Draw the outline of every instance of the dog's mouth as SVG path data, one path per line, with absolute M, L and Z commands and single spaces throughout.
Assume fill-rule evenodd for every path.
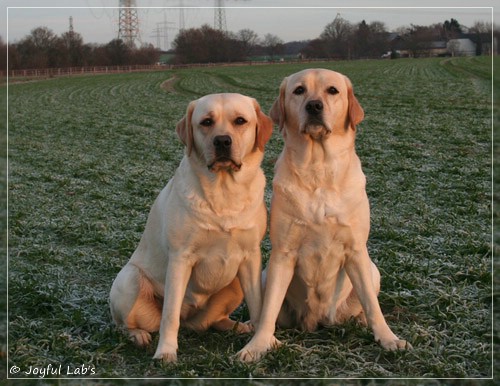
M 302 127 L 301 134 L 309 135 L 312 139 L 316 140 L 320 140 L 330 135 L 332 131 L 321 119 L 311 119 Z
M 207 165 L 209 170 L 213 172 L 226 171 L 238 171 L 240 170 L 242 165 L 237 163 L 232 159 L 231 158 L 222 156 L 223 157 L 218 157 L 211 163 Z

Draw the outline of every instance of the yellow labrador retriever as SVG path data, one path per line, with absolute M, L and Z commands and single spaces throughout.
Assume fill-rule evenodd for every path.
M 253 339 L 237 354 L 242 361 L 258 360 L 266 351 L 279 344 L 274 336 L 275 324 L 286 327 L 298 326 L 310 332 L 320 326 L 340 323 L 351 317 L 358 317 L 372 328 L 375 338 L 385 349 L 394 350 L 409 346 L 406 341 L 399 339 L 389 328 L 380 309 L 377 297 L 380 285 L 380 273 L 370 258 L 366 247 L 370 223 L 369 205 L 365 189 L 365 180 L 360 161 L 355 152 L 355 127 L 364 119 L 364 113 L 354 94 L 350 79 L 339 73 L 322 69 L 312 69 L 299 72 L 284 79 L 280 87 L 280 95 L 273 105 L 270 114 L 283 133 L 285 145 L 275 167 L 270 229 L 272 252 L 266 274 L 265 293 L 261 317 Z
M 195 330 L 205 330 L 211 327 L 220 330 L 234 329 L 240 332 L 251 332 L 251 324 L 239 324 L 229 318 L 230 313 L 238 307 L 245 296 L 250 312 L 251 323 L 258 322 L 261 306 L 261 259 L 260 244 L 266 229 L 266 211 L 264 200 L 265 177 L 260 167 L 265 144 L 271 136 L 273 123 L 261 110 L 257 102 L 252 98 L 237 94 L 216 94 L 203 97 L 190 103 L 186 113 L 175 129 L 186 148 L 186 152 L 175 174 L 158 196 L 150 212 L 140 243 L 130 259 L 115 279 L 110 292 L 110 308 L 115 323 L 126 328 L 132 339 L 141 346 L 151 343 L 151 332 L 160 330 L 159 342 L 154 358 L 169 362 L 176 361 L 178 344 L 177 337 L 180 324 Z

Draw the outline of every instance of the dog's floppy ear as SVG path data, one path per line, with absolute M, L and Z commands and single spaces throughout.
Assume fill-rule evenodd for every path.
M 193 141 L 193 128 L 191 120 L 195 105 L 195 100 L 189 103 L 186 111 L 186 115 L 177 123 L 176 128 L 176 132 L 178 136 L 183 143 L 187 148 L 187 155 L 190 155 L 194 144 Z
M 347 85 L 348 91 L 348 118 L 346 124 L 346 129 L 350 127 L 355 130 L 357 125 L 363 120 L 364 116 L 364 111 L 354 94 L 353 87 L 351 82 L 349 78 L 345 77 Z
M 280 92 L 278 98 L 274 102 L 271 108 L 270 112 L 270 116 L 274 123 L 278 125 L 280 132 L 283 130 L 286 118 L 285 111 L 285 94 L 287 82 L 287 78 L 284 78 L 280 86 Z
M 269 117 L 262 112 L 259 103 L 253 98 L 254 107 L 256 112 L 257 118 L 256 134 L 255 147 L 264 152 L 264 147 L 271 137 L 273 128 L 273 122 L 270 117 Z

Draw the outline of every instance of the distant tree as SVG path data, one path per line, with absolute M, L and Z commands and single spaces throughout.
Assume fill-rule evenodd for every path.
M 283 53 L 284 51 L 284 41 L 277 36 L 269 33 L 264 36 L 264 38 L 262 44 L 264 48 L 266 53 L 270 56 L 273 61 L 274 57 Z
M 45 27 L 37 27 L 31 31 L 31 33 L 23 39 L 16 45 L 16 49 L 19 55 L 20 63 L 23 68 L 41 68 L 50 67 L 53 61 L 50 56 L 54 54 L 57 38 L 53 31 Z
M 469 27 L 469 32 L 474 33 L 484 33 L 491 34 L 492 30 L 492 26 L 491 23 L 482 22 L 480 21 L 476 21 L 470 29 Z
M 456 19 L 451 18 L 451 20 L 446 20 L 443 24 L 443 28 L 445 32 L 447 40 L 448 39 L 452 39 L 457 37 L 462 33 L 462 29 L 459 23 Z
M 431 46 L 432 42 L 441 40 L 441 33 L 439 25 L 426 26 L 412 25 L 408 32 L 404 37 L 405 42 L 413 57 L 422 57 L 429 56 L 431 51 Z
M 241 46 L 236 38 L 222 31 L 214 29 L 207 25 L 204 25 L 200 28 L 196 28 L 181 30 L 174 40 L 173 44 L 175 55 L 175 61 L 179 63 L 198 63 L 221 62 L 226 62 L 242 60 L 243 56 Z
M 385 23 L 378 21 L 374 21 L 369 24 L 370 29 L 372 34 L 371 39 L 371 45 L 370 56 L 374 58 L 378 58 L 383 52 L 387 52 L 390 48 L 390 43 L 388 40 L 389 34 L 386 27 Z
M 236 35 L 236 39 L 241 42 L 241 47 L 243 55 L 247 58 L 251 56 L 255 51 L 256 47 L 259 42 L 259 38 L 257 34 L 253 30 L 247 29 L 241 29 Z
M 114 65 L 124 65 L 129 64 L 130 53 L 131 49 L 122 39 L 114 39 L 107 44 L 104 48 L 105 50 L 105 54 L 109 60 L 109 64 Z
M 339 16 L 337 16 L 332 22 L 326 25 L 320 37 L 325 43 L 327 48 L 327 52 L 330 57 L 349 59 L 351 56 L 351 46 L 352 42 L 351 38 L 353 31 L 353 26 L 346 20 Z
M 48 51 L 52 47 L 54 43 L 57 38 L 53 31 L 46 27 L 37 27 L 31 31 L 31 34 L 27 38 L 34 46 L 36 48 L 42 51 Z
M 84 65 L 84 58 L 83 47 L 84 45 L 82 36 L 79 33 L 73 32 L 74 33 L 66 32 L 61 35 L 61 41 L 66 51 L 68 65 L 75 67 Z
M 370 28 L 364 19 L 362 22 L 358 24 L 357 29 L 353 33 L 353 38 L 354 36 L 353 43 L 353 56 L 359 58 L 368 57 L 371 49 L 370 44 L 371 44 L 370 40 L 371 34 Z
M 304 48 L 308 46 L 310 42 L 310 40 L 306 40 L 302 41 L 295 41 L 287 42 L 283 44 L 284 49 L 283 53 L 286 55 L 291 55 L 298 56 L 304 49 Z
M 172 44 L 175 54 L 175 60 L 179 63 L 183 63 L 208 62 L 209 53 L 208 52 L 208 47 L 204 46 L 202 42 L 203 40 L 203 33 L 200 29 L 192 28 L 190 29 L 184 29 L 179 32 Z
M 302 56 L 306 58 L 326 58 L 329 56 L 326 44 L 323 39 L 318 38 L 310 41 L 301 51 Z
M 500 26 L 496 25 L 493 31 L 493 37 L 496 41 L 500 41 Z M 492 44 L 492 54 L 499 54 L 499 48 L 497 44 Z M 496 48 L 496 52 L 495 50 Z
M 7 57 L 5 54 L 7 50 L 7 46 L 4 42 L 1 36 L 0 37 L 0 53 L 1 51 L 0 58 L 0 71 L 6 71 L 7 69 Z
M 160 57 L 160 51 L 151 44 L 146 44 L 137 49 L 130 51 L 130 57 L 129 64 L 146 65 L 150 65 L 154 64 L 158 62 Z
M 84 46 L 83 51 L 88 54 L 87 59 L 84 64 L 90 66 L 95 66 L 99 65 L 104 66 L 108 66 L 113 64 L 109 55 L 108 54 L 108 50 L 106 45 L 89 44 Z
M 494 48 L 491 39 L 492 31 L 492 27 L 491 23 L 477 21 L 470 29 L 469 27 L 469 32 L 472 36 L 472 39 L 476 45 L 476 55 L 482 55 L 484 54 L 491 55 Z

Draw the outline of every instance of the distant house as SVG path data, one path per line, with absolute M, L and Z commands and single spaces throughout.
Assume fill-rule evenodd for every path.
M 402 36 L 395 34 L 389 34 L 388 39 L 390 43 L 392 52 L 397 50 L 400 54 L 399 57 L 428 57 L 451 56 L 463 56 L 490 55 L 496 51 L 496 40 L 492 43 L 492 39 L 491 34 L 483 33 L 471 33 L 467 34 L 461 34 L 454 38 L 448 40 L 422 41 L 413 41 L 406 36 Z
M 446 43 L 446 47 L 451 56 L 476 56 L 476 44 L 468 38 L 457 38 L 455 39 L 451 39 Z
M 462 34 L 458 37 L 454 39 L 450 39 L 447 44 L 449 52 L 453 56 L 464 56 L 487 55 L 491 55 L 493 51 L 492 39 L 491 34 L 485 33 L 470 33 L 468 34 Z

